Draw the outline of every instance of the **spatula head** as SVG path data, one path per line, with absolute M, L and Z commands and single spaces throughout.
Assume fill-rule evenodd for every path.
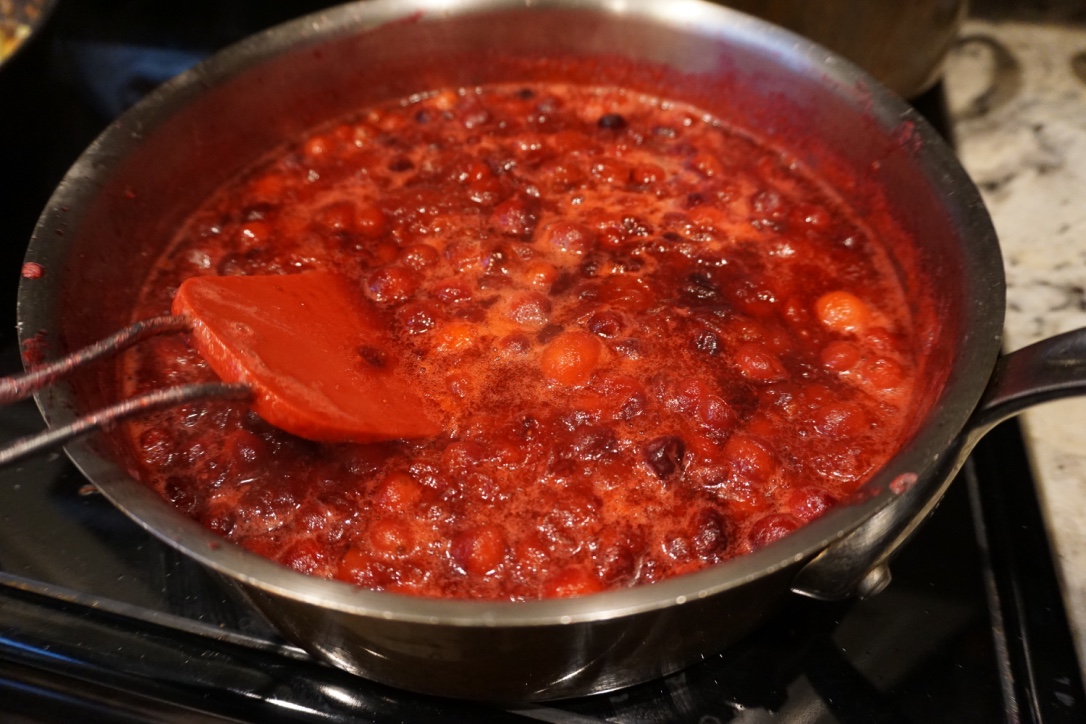
M 309 272 L 295 275 L 207 277 L 192 277 L 182 284 L 173 300 L 173 313 L 187 317 L 192 323 L 194 344 L 212 368 L 224 381 L 245 383 L 253 390 L 253 410 L 271 424 L 306 439 L 328 442 L 368 442 L 406 438 L 435 437 L 441 430 L 438 411 L 418 391 L 418 380 L 396 355 L 372 308 L 349 289 L 338 276 L 325 272 Z

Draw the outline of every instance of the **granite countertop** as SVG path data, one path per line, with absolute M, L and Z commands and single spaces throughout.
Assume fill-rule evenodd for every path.
M 957 147 L 963 164 L 982 191 L 1002 245 L 1009 289 L 1004 349 L 1012 351 L 1037 340 L 1086 325 L 1086 26 L 1035 18 L 1028 20 L 968 20 L 963 29 L 962 38 L 948 60 L 945 79 Z M 1086 397 L 1055 402 L 1030 409 L 1021 419 L 1052 543 L 1080 663 L 1086 666 Z

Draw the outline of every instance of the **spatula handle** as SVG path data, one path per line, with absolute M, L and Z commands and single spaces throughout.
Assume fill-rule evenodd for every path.
M 54 383 L 88 363 L 120 352 L 149 337 L 161 334 L 190 331 L 192 325 L 185 317 L 165 315 L 138 321 L 101 340 L 57 360 L 37 366 L 24 373 L 0 379 L 0 405 L 9 404 L 24 399 L 37 391 Z
M 45 430 L 40 433 L 19 439 L 0 450 L 0 466 L 60 444 L 126 417 L 161 409 L 191 401 L 213 397 L 240 398 L 249 397 L 250 391 L 246 385 L 238 383 L 206 383 L 179 386 L 158 390 L 126 400 L 79 418 L 70 424 Z

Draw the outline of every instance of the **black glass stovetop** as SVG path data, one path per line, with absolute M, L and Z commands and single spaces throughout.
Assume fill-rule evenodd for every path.
M 1086 722 L 1086 699 L 1020 435 L 1014 424 L 1003 426 L 984 440 L 940 507 L 895 562 L 892 586 L 872 600 L 828 604 L 797 598 L 766 627 L 730 649 L 668 678 L 590 698 L 512 708 L 423 697 L 372 683 L 322 665 L 278 637 L 227 582 L 160 543 L 111 507 L 58 452 L 0 470 L 0 720 L 17 722 L 126 721 L 491 721 L 602 722 L 963 722 Z M 36 218 L 65 169 L 109 121 L 160 82 L 215 50 L 258 29 L 320 7 L 312 2 L 157 3 L 62 0 L 44 35 L 0 72 L 0 273 L 0 375 L 20 369 L 14 330 L 14 298 L 21 258 Z M 0 409 L 0 445 L 43 426 L 31 403 Z M 946 121 L 937 90 L 915 102 L 938 125 Z

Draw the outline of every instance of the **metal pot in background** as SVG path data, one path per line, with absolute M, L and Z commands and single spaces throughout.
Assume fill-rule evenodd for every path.
M 822 0 L 818 2 L 807 0 L 716 0 L 722 4 L 758 16 L 799 33 L 850 59 L 904 98 L 912 98 L 929 88 L 940 76 L 944 59 L 955 40 L 967 11 L 968 0 Z

